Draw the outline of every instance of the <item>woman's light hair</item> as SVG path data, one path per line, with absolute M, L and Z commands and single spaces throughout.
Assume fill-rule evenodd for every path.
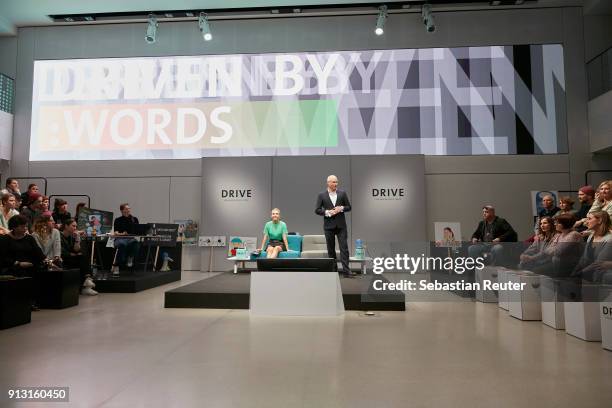
M 601 224 L 593 231 L 595 235 L 599 236 L 603 236 L 612 230 L 612 222 L 608 213 L 604 211 L 597 211 L 590 214 L 592 216 L 597 219 L 601 221 Z

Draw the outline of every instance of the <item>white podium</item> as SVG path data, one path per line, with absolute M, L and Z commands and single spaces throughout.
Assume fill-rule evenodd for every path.
M 497 291 L 491 290 L 483 290 L 483 281 L 488 280 L 492 282 L 498 282 L 498 273 L 499 267 L 491 266 L 486 266 L 482 269 L 475 269 L 475 282 L 480 283 L 480 289 L 475 291 L 475 296 L 476 300 L 485 303 L 494 303 L 498 302 L 498 298 Z
M 600 302 L 564 302 L 565 326 L 566 333 L 587 341 L 601 341 L 602 337 L 600 313 Z
M 602 299 L 603 300 L 600 304 L 601 334 L 602 340 L 602 348 L 612 351 L 612 286 L 606 284 L 602 289 L 605 294 L 603 294 Z
M 250 281 L 250 314 L 257 316 L 267 315 L 286 316 L 337 316 L 344 314 L 344 306 L 338 272 L 278 272 L 252 271 Z
M 559 284 L 551 278 L 546 276 L 541 276 L 540 280 L 541 286 L 541 297 L 542 301 L 541 305 L 542 311 L 542 323 L 555 329 L 561 330 L 565 328 L 565 321 L 564 306 L 563 302 L 558 301 L 559 297 Z
M 500 289 L 498 292 L 498 307 L 504 310 L 509 311 L 509 297 L 510 291 Z M 515 272 L 504 268 L 500 268 L 497 273 L 498 275 L 498 283 L 509 283 L 508 277 L 510 273 Z
M 514 283 L 525 284 L 524 289 L 519 291 L 509 291 L 509 311 L 510 315 L 521 320 L 537 321 L 542 319 L 542 315 L 540 291 L 540 275 L 519 271 L 516 273 L 510 273 L 508 276 L 508 281 Z

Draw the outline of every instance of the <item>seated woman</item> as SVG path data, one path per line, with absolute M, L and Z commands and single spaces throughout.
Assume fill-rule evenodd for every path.
M 590 233 L 591 233 L 588 239 L 581 258 L 574 270 L 572 276 L 579 277 L 586 280 L 594 282 L 601 282 L 607 271 L 607 267 L 612 259 L 612 222 L 610 217 L 607 212 L 602 211 L 588 212 L 586 224 Z
M 38 218 L 34 222 L 32 231 L 32 236 L 35 238 L 36 242 L 41 249 L 48 263 L 52 263 L 57 266 L 61 266 L 61 240 L 59 231 L 54 228 L 55 224 L 54 221 L 49 212 L 45 212 Z
M 280 211 L 278 208 L 274 208 L 271 212 L 271 220 L 266 223 L 264 228 L 262 246 L 260 251 L 263 251 L 267 241 L 266 254 L 267 258 L 277 258 L 279 253 L 287 250 L 288 246 L 287 236 L 288 232 L 285 222 L 281 221 Z
M 571 197 L 567 196 L 560 198 L 559 203 L 560 210 L 555 214 L 555 217 L 564 214 L 575 214 L 576 210 L 573 209 L 574 201 Z
M 56 223 L 57 228 L 61 229 L 60 226 L 64 224 L 68 220 L 72 218 L 70 212 L 67 211 L 68 205 L 67 201 L 60 198 L 56 198 L 54 204 L 54 210 L 52 216 Z
M 546 216 L 540 218 L 538 226 L 538 232 L 535 237 L 533 242 L 520 256 L 519 268 L 524 269 L 532 269 L 540 265 L 546 261 L 545 251 L 552 241 L 556 234 L 553 223 L 552 217 Z
M 576 221 L 576 217 L 572 214 L 564 214 L 554 217 L 554 225 L 557 233 L 553 238 L 548 246 L 544 250 L 543 262 L 532 270 L 537 273 L 557 278 L 569 276 L 576 265 L 580 257 L 583 244 L 583 238 L 581 234 L 573 230 L 573 226 Z
M 0 235 L 5 235 L 9 233 L 8 222 L 12 217 L 19 214 L 17 210 L 15 209 L 17 204 L 16 197 L 12 194 L 5 194 L 1 197 L 0 204 Z
M 23 277 L 33 277 L 32 310 L 38 310 L 37 306 L 41 291 L 40 284 L 39 275 L 45 256 L 33 237 L 27 234 L 28 219 L 21 215 L 15 215 L 9 221 L 8 225 L 10 233 L 0 237 L 0 273 Z

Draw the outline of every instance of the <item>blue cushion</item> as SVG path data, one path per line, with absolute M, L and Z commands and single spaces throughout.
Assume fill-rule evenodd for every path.
M 280 252 L 278 258 L 297 258 L 301 257 L 301 253 L 303 236 L 299 235 L 288 235 L 287 239 L 289 246 L 288 250 Z M 264 251 L 260 254 L 259 258 L 266 258 L 266 254 L 265 249 L 267 246 L 267 241 L 265 246 L 264 244 Z

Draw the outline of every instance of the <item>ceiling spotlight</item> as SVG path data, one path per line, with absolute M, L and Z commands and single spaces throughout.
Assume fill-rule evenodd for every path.
M 148 23 L 145 37 L 145 41 L 149 44 L 152 44 L 156 42 L 156 37 L 157 33 L 158 23 L 157 19 L 154 14 L 149 14 L 148 19 Z
M 433 32 L 437 29 L 436 28 L 434 17 L 432 12 L 431 11 L 431 5 L 429 4 L 424 4 L 422 7 L 422 16 L 423 24 L 425 25 L 427 32 Z
M 375 34 L 379 36 L 384 34 L 384 27 L 387 17 L 388 13 L 387 12 L 388 9 L 386 5 L 383 5 L 378 8 L 379 11 L 376 24 L 375 33 Z
M 205 41 L 209 41 L 212 40 L 212 35 L 207 15 L 205 12 L 201 12 L 199 16 L 199 22 L 198 20 L 199 29 L 202 34 L 202 36 Z

